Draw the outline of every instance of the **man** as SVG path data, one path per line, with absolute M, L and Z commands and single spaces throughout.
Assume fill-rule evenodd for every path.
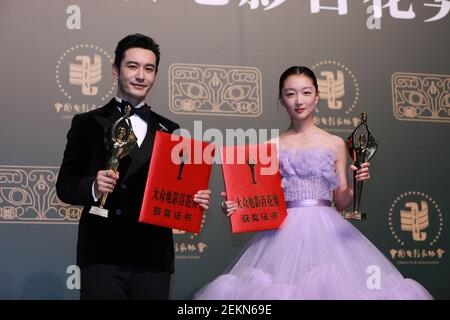
M 156 113 L 144 102 L 155 81 L 158 69 L 160 57 L 159 46 L 152 38 L 139 34 L 124 37 L 117 45 L 113 67 L 113 76 L 118 81 L 117 95 L 107 104 L 100 108 L 74 117 L 67 138 L 67 143 L 56 186 L 58 197 L 66 203 L 84 206 L 79 225 L 77 251 L 77 263 L 81 269 L 81 299 L 168 299 L 169 291 L 170 277 L 174 270 L 174 254 L 172 230 L 167 228 L 142 223 L 138 222 L 156 130 L 172 132 L 180 126 Z M 105 170 L 106 162 L 108 157 L 104 142 L 105 137 L 109 135 L 113 123 L 123 115 L 121 111 L 127 103 L 133 106 L 133 113 L 130 118 L 133 131 L 137 138 L 137 144 L 130 153 L 122 158 L 117 172 Z M 105 207 L 108 211 L 107 217 L 91 213 L 91 207 L 99 205 L 99 200 L 103 194 L 108 194 Z M 200 190 L 193 198 L 207 211 L 210 199 L 210 190 Z

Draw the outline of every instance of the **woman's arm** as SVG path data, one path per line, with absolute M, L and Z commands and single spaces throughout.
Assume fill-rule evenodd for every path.
M 337 157 L 336 164 L 336 169 L 338 176 L 338 181 L 339 185 L 334 191 L 334 203 L 337 210 L 341 211 L 345 210 L 349 207 L 353 200 L 354 187 L 353 184 L 353 178 L 351 178 L 350 183 L 347 178 L 347 151 L 345 143 L 340 137 L 336 137 L 336 145 L 335 145 Z M 354 171 L 357 173 L 356 178 L 359 182 L 370 178 L 369 164 L 370 163 L 366 162 L 362 164 L 360 170 L 352 164 L 350 167 L 351 177 Z

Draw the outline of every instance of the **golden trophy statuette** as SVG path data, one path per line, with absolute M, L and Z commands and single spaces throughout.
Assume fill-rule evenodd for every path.
M 105 139 L 105 142 L 108 153 L 107 161 L 105 170 L 112 170 L 116 172 L 118 168 L 121 157 L 122 158 L 131 152 L 136 145 L 137 139 L 133 131 L 131 123 L 129 119 L 132 109 L 129 105 L 124 108 L 124 114 L 116 121 L 114 123 L 111 129 L 111 134 L 109 138 Z M 108 217 L 108 210 L 104 208 L 104 207 L 108 194 L 106 193 L 101 196 L 99 207 L 93 206 L 91 208 L 90 213 L 96 214 L 104 217 Z
M 370 160 L 374 155 L 378 147 L 378 143 L 372 135 L 367 125 L 367 117 L 366 113 L 362 113 L 360 123 L 347 139 L 347 147 L 354 165 L 360 169 L 361 164 Z M 363 185 L 363 181 L 356 181 L 356 171 L 354 171 L 353 176 L 354 192 L 353 203 L 353 207 L 352 211 L 347 211 L 343 213 L 344 218 L 355 220 L 365 220 L 367 215 L 359 210 Z

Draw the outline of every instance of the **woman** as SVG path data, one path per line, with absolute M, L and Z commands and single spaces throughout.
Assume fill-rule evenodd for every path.
M 281 75 L 279 83 L 279 100 L 290 116 L 291 124 L 288 130 L 281 135 L 279 140 L 280 156 L 280 169 L 288 211 L 288 215 L 280 229 L 257 233 L 237 259 L 225 273 L 203 288 L 196 294 L 195 299 L 432 299 L 431 295 L 418 283 L 410 279 L 405 279 L 386 257 L 360 232 L 338 213 L 351 205 L 353 197 L 353 184 L 348 182 L 346 173 L 347 153 L 344 141 L 339 137 L 329 134 L 315 125 L 313 119 L 319 96 L 317 80 L 313 72 L 308 68 L 295 66 L 288 69 Z M 351 164 L 350 169 L 356 172 L 356 179 L 362 181 L 370 178 L 369 163 L 365 162 L 359 169 Z M 226 201 L 227 212 L 231 215 L 236 208 L 234 201 Z

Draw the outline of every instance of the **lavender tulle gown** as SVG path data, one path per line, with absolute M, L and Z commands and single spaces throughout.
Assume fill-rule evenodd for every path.
M 416 281 L 404 278 L 388 259 L 357 229 L 347 221 L 331 206 L 317 206 L 296 207 L 288 209 L 288 216 L 279 230 L 258 232 L 224 274 L 220 276 L 197 292 L 194 299 L 326 299 L 432 299 L 431 295 Z M 280 171 L 283 178 L 283 184 L 286 202 L 308 199 L 332 200 L 332 191 L 337 185 L 337 177 L 335 171 L 335 156 L 331 149 L 312 148 L 280 152 Z M 374 270 L 380 275 L 378 282 L 372 278 Z

